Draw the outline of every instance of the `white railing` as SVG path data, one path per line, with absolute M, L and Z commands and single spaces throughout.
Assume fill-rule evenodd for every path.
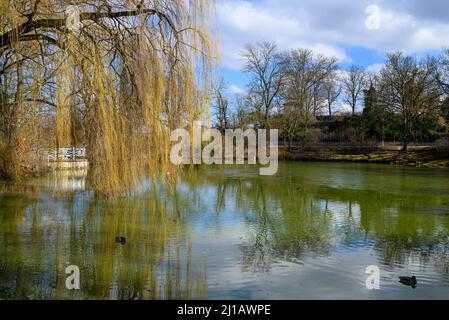
M 71 161 L 82 160 L 86 159 L 86 149 L 84 148 L 61 148 L 57 149 L 52 149 L 48 151 L 48 160 L 51 161 Z

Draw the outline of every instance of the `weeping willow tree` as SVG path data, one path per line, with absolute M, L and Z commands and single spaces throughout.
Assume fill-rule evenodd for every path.
M 0 0 L 0 177 L 15 180 L 26 172 L 40 167 L 43 151 L 53 148 L 85 146 L 88 154 L 91 183 L 96 192 L 107 195 L 129 190 L 148 174 L 154 179 L 161 178 L 170 185 L 175 181 L 179 170 L 170 164 L 170 131 L 176 128 L 193 128 L 193 122 L 207 118 L 208 93 L 214 54 L 209 19 L 212 7 L 208 0 L 86 0 L 82 1 L 52 0 Z

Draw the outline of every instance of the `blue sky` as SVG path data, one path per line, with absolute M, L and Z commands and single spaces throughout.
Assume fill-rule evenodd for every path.
M 412 55 L 434 54 L 445 47 L 449 47 L 449 1 L 444 0 L 284 0 L 219 0 L 217 8 L 217 20 L 221 38 L 220 54 L 221 58 L 220 62 L 222 73 L 228 84 L 230 93 L 242 93 L 245 89 L 249 79 L 240 71 L 243 63 L 240 54 L 246 44 L 265 40 L 278 42 L 280 49 L 308 48 L 322 54 L 337 56 L 343 69 L 351 64 L 358 64 L 369 70 L 380 70 L 386 53 L 400 50 Z

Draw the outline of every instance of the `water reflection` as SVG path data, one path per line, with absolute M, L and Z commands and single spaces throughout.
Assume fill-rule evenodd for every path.
M 90 192 L 73 193 L 63 196 L 57 196 L 51 191 L 53 187 L 70 186 L 73 180 L 54 182 L 57 177 L 52 177 L 47 180 L 50 192 L 38 193 L 34 198 L 26 200 L 21 197 L 2 196 L 0 210 L 1 224 L 0 241 L 2 245 L 0 249 L 1 272 L 0 277 L 0 296 L 4 298 L 27 299 L 175 299 L 205 298 L 207 293 L 204 262 L 192 262 L 192 244 L 188 229 L 183 221 L 167 209 L 167 199 L 161 198 L 159 193 L 155 191 L 142 198 L 106 200 L 95 199 Z M 78 265 L 81 270 L 81 291 L 68 291 L 65 286 L 65 268 L 69 265 Z M 124 246 L 116 244 L 114 240 L 117 234 L 127 235 L 128 243 Z
M 262 179 L 250 171 L 210 170 L 198 174 L 203 178 L 191 185 L 191 191 L 202 193 L 213 185 L 216 191 L 215 214 L 220 215 L 229 211 L 236 211 L 245 222 L 246 238 L 240 245 L 241 272 L 266 273 L 267 278 L 278 279 L 273 273 L 294 270 L 287 277 L 309 274 L 316 277 L 313 286 L 307 284 L 305 290 L 299 290 L 287 282 L 283 283 L 286 293 L 277 293 L 274 297 L 291 298 L 360 298 L 357 293 L 341 292 L 345 285 L 363 291 L 363 272 L 368 265 L 377 264 L 383 269 L 389 292 L 381 291 L 377 296 L 387 298 L 408 297 L 408 292 L 400 292 L 396 285 L 398 275 L 410 273 L 420 276 L 423 289 L 419 293 L 420 298 L 434 297 L 449 298 L 449 205 L 448 171 L 422 170 L 412 171 L 408 168 L 402 168 L 362 165 L 358 166 L 318 164 L 285 164 L 277 177 Z M 312 293 L 331 284 L 331 288 L 322 296 Z M 320 275 L 328 272 L 333 274 L 329 277 Z M 287 264 L 294 263 L 298 268 Z M 261 295 L 255 297 L 272 297 Z
M 75 170 L 57 170 L 43 179 L 47 179 L 46 185 L 51 187 L 54 191 L 65 192 L 86 191 L 86 187 L 87 173 L 88 169 L 77 169 Z
M 155 299 L 237 298 L 330 298 L 449 298 L 449 171 L 368 165 L 285 163 L 276 177 L 260 177 L 256 168 L 212 167 L 189 171 L 172 195 L 159 188 L 150 188 L 136 197 L 105 200 L 95 198 L 82 181 L 83 175 L 69 176 L 69 184 L 58 177 L 33 180 L 34 192 L 13 190 L 0 193 L 0 298 Z M 70 264 L 80 265 L 82 272 L 82 290 L 74 292 L 66 291 L 64 268 Z M 365 267 L 375 264 L 382 268 L 382 290 L 374 292 L 365 289 Z M 398 286 L 397 275 L 416 274 L 420 282 L 416 291 Z M 118 234 L 128 238 L 125 246 L 117 245 L 114 240 Z

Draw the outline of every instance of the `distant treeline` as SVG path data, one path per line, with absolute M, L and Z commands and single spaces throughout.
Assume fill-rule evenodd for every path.
M 226 93 L 226 86 L 222 78 L 216 83 L 214 105 L 217 129 L 241 127 L 272 128 L 280 129 L 280 137 L 290 145 L 296 142 L 307 144 L 319 142 L 331 142 L 368 144 L 389 141 L 402 142 L 405 147 L 412 142 L 434 142 L 447 136 L 449 125 L 449 49 L 443 50 L 439 55 L 418 58 L 399 52 L 387 54 L 383 65 L 378 72 L 366 72 L 362 67 L 354 65 L 344 70 L 340 68 L 337 58 L 324 56 L 307 49 L 300 49 L 281 52 L 275 43 L 262 42 L 254 45 L 248 45 L 242 55 L 245 61 L 244 71 L 251 80 L 248 86 L 248 93 L 231 98 Z

